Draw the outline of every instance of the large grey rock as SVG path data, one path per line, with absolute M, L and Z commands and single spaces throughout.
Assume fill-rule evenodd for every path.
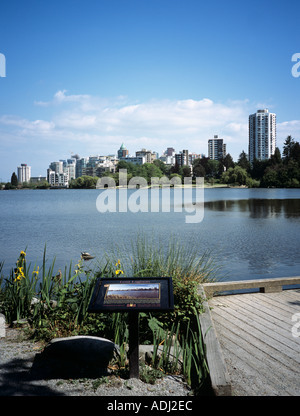
M 93 363 L 99 365 L 107 365 L 110 360 L 111 360 L 116 349 L 116 345 L 111 341 L 104 338 L 89 336 L 72 336 L 74 337 L 58 338 L 54 339 L 44 348 L 44 354 L 50 356 L 63 359 L 79 361 L 83 363 Z
M 60 338 L 54 339 L 47 345 L 42 353 L 36 358 L 34 367 L 40 372 L 41 368 L 48 378 L 64 378 L 87 377 L 97 377 L 106 373 L 109 362 L 118 351 L 118 346 L 109 340 L 103 338 L 91 336 L 73 336 L 75 337 Z

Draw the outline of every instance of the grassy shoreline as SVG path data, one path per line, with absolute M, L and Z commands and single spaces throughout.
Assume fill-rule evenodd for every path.
M 144 277 L 159 277 L 168 276 L 172 277 L 174 292 L 174 311 L 166 312 L 140 313 L 140 342 L 154 345 L 155 352 L 151 364 L 153 368 L 163 368 L 166 373 L 171 370 L 176 373 L 179 369 L 179 354 L 183 355 L 183 362 L 181 370 L 190 384 L 197 380 L 196 385 L 202 385 L 207 374 L 205 351 L 198 319 L 198 315 L 203 312 L 202 298 L 197 291 L 198 283 L 215 280 L 217 270 L 210 255 L 206 253 L 199 257 L 196 253 L 191 253 L 174 241 L 170 242 L 167 248 L 141 236 L 132 245 L 132 256 L 128 258 L 125 250 L 105 259 L 92 271 L 84 264 L 82 258 L 74 268 L 71 266 L 58 274 L 55 270 L 55 260 L 47 269 L 45 248 L 42 265 L 32 267 L 26 263 L 26 252 L 22 251 L 9 277 L 2 275 L 0 266 L 0 313 L 3 313 L 9 325 L 25 319 L 28 325 L 28 331 L 34 339 L 48 341 L 53 338 L 76 335 L 91 335 L 107 338 L 119 345 L 121 353 L 118 365 L 128 367 L 128 360 L 126 356 L 126 346 L 128 342 L 128 313 L 106 313 L 96 314 L 88 313 L 88 307 L 96 279 L 100 277 L 122 278 L 123 276 Z M 178 354 L 175 362 L 170 363 L 170 346 L 175 341 Z M 163 345 L 163 353 L 158 357 L 158 345 Z

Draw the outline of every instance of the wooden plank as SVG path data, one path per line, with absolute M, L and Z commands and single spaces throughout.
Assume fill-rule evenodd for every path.
M 300 359 L 299 354 L 295 357 L 294 349 L 300 347 L 294 343 L 291 344 L 288 339 L 279 335 L 273 331 L 268 329 L 263 325 L 257 323 L 256 325 L 252 324 L 247 324 L 247 320 L 241 319 L 240 315 L 235 315 L 231 313 L 232 311 L 227 312 L 216 310 L 213 315 L 213 319 L 222 320 L 225 316 L 231 326 L 234 327 L 235 332 L 241 335 L 241 336 L 249 338 L 249 342 L 263 340 L 265 344 L 271 346 L 275 349 L 277 349 L 296 361 L 298 363 L 300 363 Z
M 259 308 L 252 304 L 248 304 L 247 302 L 243 301 L 239 298 L 234 299 L 234 306 L 229 304 L 230 300 L 226 297 L 222 297 L 222 304 L 228 307 L 229 305 L 235 310 L 236 308 L 240 308 L 240 312 L 253 320 L 257 319 L 257 321 L 274 331 L 276 331 L 284 337 L 291 337 L 291 333 L 290 320 L 288 322 L 284 321 L 281 321 L 277 318 L 272 315 L 267 314 Z M 218 299 L 220 298 L 214 298 L 214 301 Z M 217 306 L 219 307 L 219 302 Z
M 261 299 L 258 294 L 255 296 L 247 294 L 247 295 L 238 296 L 234 295 L 233 297 L 222 296 L 222 297 L 212 299 L 212 301 L 218 298 L 218 303 L 225 304 L 232 308 L 243 310 L 251 311 L 259 316 L 265 317 L 265 319 L 269 319 L 273 318 L 273 321 L 282 325 L 285 327 L 290 320 L 294 312 L 291 308 L 289 312 L 286 310 L 281 311 L 277 307 L 277 303 L 272 305 L 266 302 L 264 298 L 267 295 L 262 295 Z
M 238 314 L 231 310 L 222 311 L 218 308 L 213 313 L 213 320 L 217 320 L 223 324 L 225 328 L 234 332 L 242 338 L 247 339 L 248 343 L 254 346 L 259 344 L 261 341 L 267 346 L 279 351 L 293 361 L 293 366 L 300 364 L 300 354 L 295 354 L 295 349 L 300 347 L 296 344 L 291 344 L 288 339 L 279 335 L 274 331 L 269 329 L 257 322 L 251 324 L 247 323 L 247 320 L 243 318 L 241 314 Z M 224 336 L 225 331 L 222 331 L 222 336 Z
M 240 309 L 239 313 L 245 316 L 249 320 L 256 321 L 267 327 L 272 330 L 277 330 L 284 336 L 289 336 L 291 332 L 286 329 L 287 325 L 284 323 L 278 324 L 278 320 L 270 315 L 268 316 L 261 311 L 256 309 L 253 305 L 249 305 L 244 302 L 242 302 L 237 299 L 235 303 Z M 224 299 L 222 303 L 227 307 L 229 300 Z M 237 310 L 236 305 L 232 310 Z
M 288 304 L 287 300 L 286 300 L 284 294 L 285 296 L 284 291 L 283 292 L 270 294 L 263 294 L 260 300 L 266 303 L 273 304 L 278 308 L 290 312 L 290 309 L 293 309 L 293 306 Z
M 290 314 L 285 312 L 283 313 L 271 307 L 269 304 L 260 302 L 259 299 L 258 299 L 253 296 L 248 296 L 243 299 L 243 302 L 254 305 L 256 305 L 257 309 L 261 309 L 262 311 L 268 315 L 274 316 L 275 317 L 280 321 L 287 322 L 288 318 L 289 320 L 291 316 Z
M 221 345 L 231 380 L 232 384 L 233 395 L 240 396 L 269 396 L 276 395 L 277 392 L 264 377 L 257 377 L 257 370 L 251 367 L 248 362 L 245 362 L 245 354 L 242 353 L 241 356 L 233 355 L 232 348 L 235 346 L 229 342 L 224 342 L 226 339 L 222 341 Z
M 263 292 L 268 293 L 266 292 L 281 291 L 283 286 L 296 285 L 300 284 L 300 275 L 295 277 L 289 277 L 279 278 L 265 279 L 233 281 L 227 282 L 204 283 L 203 287 L 208 298 L 214 295 L 214 293 L 219 292 L 236 290 L 251 289 L 259 289 Z
M 237 380 L 239 385 L 243 380 L 244 388 L 244 395 L 249 395 L 249 384 L 255 383 L 257 387 L 255 395 L 259 396 L 264 395 L 299 395 L 300 392 L 298 380 L 300 375 L 292 371 L 288 372 L 282 370 L 282 366 L 278 371 L 278 363 L 274 361 L 261 350 L 250 349 L 248 342 L 232 333 L 229 337 L 222 335 L 222 347 L 224 352 L 224 343 L 227 349 L 225 357 L 229 356 L 231 360 L 231 368 L 230 373 L 233 380 Z
M 299 297 L 299 305 L 296 300 L 296 303 L 295 300 L 295 295 L 294 298 L 294 302 L 289 302 L 285 295 L 284 291 L 281 296 L 276 296 L 276 294 L 269 295 L 269 297 L 267 293 L 264 297 L 264 302 L 268 302 L 270 304 L 275 303 L 277 306 L 279 308 L 290 313 L 294 313 L 298 311 L 299 311 L 300 303 L 300 294 Z
M 291 290 L 273 294 L 251 293 L 240 295 L 221 296 L 210 299 L 209 304 L 212 308 L 211 315 L 224 357 L 231 379 L 233 392 L 242 395 L 293 395 L 298 396 L 300 392 L 300 337 L 296 338 L 292 336 L 292 314 L 299 312 L 300 300 L 300 290 Z
M 286 298 L 289 299 L 294 300 L 295 302 L 295 295 L 298 299 L 298 302 L 296 299 L 296 302 L 300 305 L 300 289 L 286 289 L 284 292 Z
M 286 330 L 291 337 L 291 327 L 292 323 L 291 319 L 294 311 L 292 310 L 288 313 L 282 313 L 276 309 L 270 307 L 270 305 L 265 306 L 264 301 L 265 295 L 258 294 L 254 295 L 246 294 L 248 295 L 242 295 L 224 296 L 217 298 L 211 299 L 211 305 L 224 304 L 231 307 L 233 309 L 240 308 L 239 311 L 241 313 L 245 313 L 244 310 L 248 312 L 263 318 L 271 323 L 275 324 L 281 328 Z
M 204 289 L 200 286 L 199 291 L 203 299 L 203 304 L 205 311 L 204 313 L 199 315 L 200 322 L 203 339 L 206 346 L 206 356 L 212 388 L 214 392 L 217 396 L 231 396 L 231 385 L 230 380 L 224 359 L 210 314 L 210 309 L 205 296 Z
M 235 355 L 237 346 L 243 350 L 243 360 L 248 363 L 250 359 L 251 367 L 260 372 L 262 371 L 265 373 L 272 372 L 272 368 L 278 368 L 279 363 L 281 370 L 279 376 L 282 381 L 292 373 L 294 374 L 295 366 L 296 363 L 293 360 L 287 361 L 283 353 L 269 345 L 265 344 L 263 340 L 257 339 L 253 339 L 253 344 L 247 333 L 243 338 L 242 332 L 236 333 L 233 327 L 226 327 L 226 323 L 224 319 L 223 324 L 227 331 L 222 331 L 222 340 L 226 338 L 228 344 L 228 341 L 232 342 L 231 350 Z

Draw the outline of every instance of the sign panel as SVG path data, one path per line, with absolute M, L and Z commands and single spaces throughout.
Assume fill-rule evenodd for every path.
M 91 312 L 102 312 L 106 310 L 111 312 L 130 311 L 153 311 L 157 310 L 162 311 L 173 310 L 174 306 L 172 279 L 170 277 L 156 278 L 149 278 L 100 278 L 97 280 L 88 311 Z

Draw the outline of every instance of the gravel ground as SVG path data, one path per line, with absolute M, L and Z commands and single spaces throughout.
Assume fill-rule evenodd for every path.
M 32 368 L 36 357 L 40 352 L 43 347 L 42 344 L 34 342 L 25 338 L 23 329 L 18 329 L 6 328 L 6 336 L 0 339 L 0 396 L 114 396 L 192 396 L 191 390 L 181 377 L 177 376 L 166 376 L 162 379 L 158 379 L 154 385 L 145 383 L 137 379 L 131 379 L 127 380 L 111 375 L 101 379 L 44 379 L 36 372 L 33 374 Z

